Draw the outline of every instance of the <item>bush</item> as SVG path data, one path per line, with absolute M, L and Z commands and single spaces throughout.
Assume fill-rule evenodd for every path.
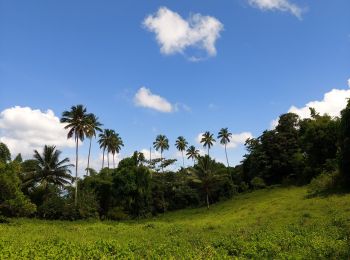
M 255 177 L 251 180 L 250 184 L 252 185 L 253 189 L 262 189 L 266 187 L 266 185 L 263 179 L 259 177 Z
M 119 207 L 114 207 L 110 209 L 107 214 L 107 218 L 111 220 L 116 220 L 120 221 L 121 220 L 125 220 L 129 219 L 129 218 L 128 214 L 123 211 L 123 208 Z
M 337 181 L 339 177 L 339 173 L 338 172 L 335 172 L 331 173 L 323 173 L 316 177 L 312 179 L 312 180 L 309 185 L 308 189 L 308 193 L 311 195 L 315 195 L 325 193 L 337 188 Z
M 32 214 L 36 211 L 36 206 L 24 195 L 20 189 L 20 181 L 18 175 L 20 167 L 16 162 L 7 164 L 0 162 L 0 214 L 10 217 L 21 217 L 28 216 Z

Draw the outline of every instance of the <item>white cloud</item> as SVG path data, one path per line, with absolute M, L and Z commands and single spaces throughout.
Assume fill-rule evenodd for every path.
M 13 156 L 20 152 L 25 157 L 32 156 L 34 148 L 41 152 L 43 145 L 56 145 L 58 148 L 73 147 L 75 146 L 73 139 L 67 140 L 67 132 L 64 128 L 64 125 L 60 123 L 59 118 L 55 116 L 54 112 L 51 109 L 44 112 L 27 107 L 16 106 L 3 110 L 0 114 L 0 135 L 1 133 L 0 141 L 7 144 Z
M 262 10 L 276 10 L 289 12 L 299 18 L 300 20 L 303 12 L 303 9 L 297 5 L 287 0 L 248 0 L 248 2 L 251 6 L 256 7 Z
M 134 104 L 137 106 L 144 107 L 167 113 L 175 111 L 174 110 L 174 106 L 170 103 L 164 98 L 158 95 L 153 94 L 149 89 L 145 87 L 141 87 L 137 92 L 134 97 Z
M 220 36 L 220 32 L 223 28 L 222 23 L 215 18 L 210 16 L 204 16 L 200 14 L 193 14 L 186 20 L 181 17 L 178 13 L 172 11 L 165 7 L 160 7 L 157 13 L 147 16 L 143 23 L 143 24 L 147 29 L 156 34 L 156 39 L 160 46 L 163 54 L 183 53 L 189 47 L 195 47 L 206 51 L 209 56 L 213 56 L 216 55 L 216 50 L 215 45 L 216 41 Z M 202 58 L 191 56 L 190 61 L 197 61 Z
M 350 77 L 347 82 L 348 86 L 349 88 L 350 86 Z
M 151 151 L 151 158 L 153 159 L 160 158 L 160 152 L 156 151 L 153 148 Z M 140 151 L 140 152 L 144 154 L 146 160 L 149 160 L 150 158 L 150 150 L 145 148 Z
M 320 115 L 327 114 L 330 116 L 335 117 L 340 116 L 340 112 L 346 107 L 347 101 L 350 97 L 350 89 L 332 89 L 332 90 L 324 94 L 323 99 L 319 101 L 313 101 L 309 102 L 304 106 L 299 108 L 294 105 L 290 107 L 288 111 L 299 115 L 302 119 L 311 117 L 309 108 L 311 107 L 315 109 L 317 113 L 322 114 Z M 278 123 L 278 119 L 274 119 L 271 123 L 271 129 L 274 129 Z M 347 83 L 350 88 L 350 79 Z
M 308 103 L 303 107 L 299 108 L 295 106 L 289 107 L 291 108 L 287 111 L 298 114 L 302 118 L 310 118 L 310 112 L 309 107 L 315 108 L 316 111 L 322 115 L 325 114 L 335 117 L 340 115 L 340 111 L 344 109 L 347 103 L 347 99 L 350 98 L 350 89 L 345 90 L 337 89 L 333 89 L 326 93 L 321 101 L 312 101 Z
M 196 136 L 195 140 L 197 144 L 201 144 L 202 137 L 204 133 L 200 133 Z
M 252 133 L 248 132 L 241 132 L 243 133 L 234 134 L 233 133 L 229 143 L 227 144 L 227 148 L 235 148 L 242 144 L 246 144 L 245 143 L 248 138 L 253 138 L 253 137 Z

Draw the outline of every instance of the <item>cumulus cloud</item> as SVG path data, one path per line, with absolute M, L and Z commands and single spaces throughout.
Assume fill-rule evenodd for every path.
M 161 52 L 166 55 L 178 53 L 184 53 L 185 50 L 190 47 L 194 47 L 205 51 L 210 56 L 216 56 L 216 49 L 215 45 L 216 41 L 220 36 L 220 33 L 223 28 L 223 24 L 215 18 L 210 16 L 204 16 L 200 14 L 192 14 L 187 20 L 183 18 L 177 13 L 172 11 L 165 7 L 161 7 L 157 12 L 146 17 L 143 24 L 148 30 L 155 33 L 157 42 L 159 43 Z M 197 61 L 201 58 L 191 56 L 190 61 Z
M 150 154 L 150 149 L 147 149 L 145 148 L 140 151 L 140 152 L 144 154 L 146 160 L 149 160 L 150 159 L 150 155 L 151 153 L 151 158 L 153 159 L 160 158 L 160 152 L 156 151 L 152 149 Z
M 287 111 L 298 114 L 302 118 L 306 118 L 310 117 L 309 107 L 315 108 L 316 111 L 321 114 L 327 114 L 331 116 L 335 117 L 340 115 L 340 111 L 344 109 L 347 103 L 347 99 L 350 98 L 350 89 L 345 90 L 337 89 L 333 89 L 326 93 L 321 101 L 312 101 L 308 103 L 303 107 L 299 108 L 295 106 L 293 106 Z
M 150 89 L 149 89 L 145 87 L 141 87 L 137 92 L 134 97 L 134 104 L 137 106 L 144 107 L 156 110 L 160 112 L 162 112 L 169 113 L 174 111 L 174 106 L 164 98 L 158 95 L 153 94 Z
M 44 112 L 28 107 L 15 106 L 4 110 L 0 114 L 0 135 L 1 133 L 0 142 L 7 144 L 13 155 L 18 153 L 22 153 L 22 155 L 27 157 L 32 155 L 34 148 L 41 152 L 43 145 L 55 145 L 59 148 L 72 147 L 75 145 L 73 140 L 67 140 L 67 132 L 64 127 L 51 109 Z
M 303 11 L 303 9 L 297 5 L 287 0 L 248 0 L 248 3 L 252 6 L 258 8 L 262 10 L 275 10 L 289 12 L 294 15 L 298 18 L 301 19 Z
M 321 100 L 312 101 L 308 102 L 305 106 L 301 107 L 291 106 L 288 111 L 299 115 L 302 119 L 311 117 L 309 108 L 311 107 L 315 109 L 320 115 L 327 114 L 330 116 L 335 117 L 340 116 L 340 112 L 346 107 L 347 101 L 350 97 L 350 89 L 332 89 L 332 90 L 324 94 L 323 99 Z M 278 119 L 274 119 L 271 123 L 271 127 L 272 129 L 276 127 L 278 123 Z M 350 83 L 348 79 L 348 85 L 350 88 Z
M 253 137 L 252 133 L 248 132 L 241 132 L 243 133 L 234 134 L 233 133 L 229 143 L 227 144 L 227 148 L 235 148 L 242 144 L 246 144 L 245 143 L 248 138 L 253 138 Z

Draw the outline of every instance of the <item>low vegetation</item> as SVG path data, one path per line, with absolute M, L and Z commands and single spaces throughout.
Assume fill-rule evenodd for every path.
M 327 197 L 320 197 L 308 198 L 306 188 L 291 187 L 289 188 L 270 188 L 240 195 L 233 199 L 213 205 L 210 210 L 204 208 L 181 210 L 164 214 L 150 219 L 117 222 L 105 221 L 101 222 L 96 220 L 71 222 L 63 221 L 48 221 L 32 219 L 12 219 L 9 224 L 0 224 L 0 259 L 21 258 L 51 259 L 92 258 L 96 259 L 117 258 L 215 258 L 222 259 L 235 257 L 253 259 L 269 258 L 280 259 L 348 259 L 350 255 L 350 195 L 331 195 Z

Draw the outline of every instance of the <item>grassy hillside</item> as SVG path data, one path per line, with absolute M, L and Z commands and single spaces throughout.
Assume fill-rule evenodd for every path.
M 350 195 L 335 195 L 319 198 L 306 198 L 306 188 L 276 188 L 257 191 L 252 193 L 241 195 L 231 200 L 213 206 L 209 211 L 203 208 L 177 211 L 160 217 L 148 220 L 124 222 L 107 222 L 91 221 L 77 222 L 30 220 L 22 219 L 14 220 L 9 224 L 0 224 L 0 259 L 29 257 L 62 259 L 67 258 L 140 258 L 180 257 L 193 258 L 229 258 L 237 256 L 241 258 L 328 258 L 346 259 L 350 257 Z

